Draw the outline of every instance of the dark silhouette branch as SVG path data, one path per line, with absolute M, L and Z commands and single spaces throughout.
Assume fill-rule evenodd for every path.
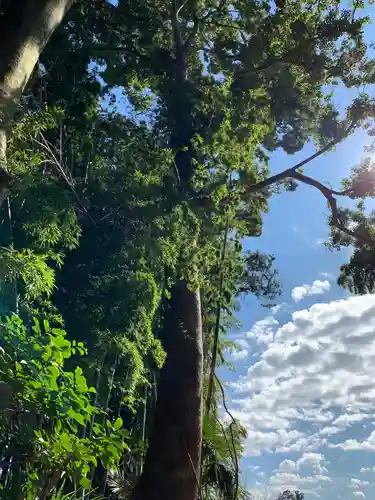
M 357 121 L 352 121 L 349 127 L 339 136 L 331 141 L 318 151 L 292 167 L 270 177 L 258 183 L 251 185 L 246 188 L 246 193 L 253 193 L 258 192 L 274 184 L 285 180 L 289 178 L 293 178 L 295 172 L 309 163 L 314 160 L 321 156 L 330 150 L 348 136 L 354 129 L 356 125 Z M 332 194 L 341 195 L 349 194 L 347 192 L 342 192 L 332 191 Z
M 145 54 L 140 53 L 138 50 L 133 47 L 121 46 L 94 45 L 91 46 L 84 46 L 76 49 L 75 52 L 79 52 L 84 51 L 92 54 L 96 52 L 99 54 L 105 52 L 117 52 L 125 54 L 130 54 L 149 61 L 152 59 Z
M 226 401 L 225 391 L 223 386 L 220 380 L 215 373 L 215 379 L 219 387 L 222 397 L 222 401 L 224 409 L 227 414 L 231 419 L 231 423 L 229 426 L 231 437 L 232 446 L 234 454 L 234 462 L 236 482 L 235 487 L 235 491 L 234 498 L 237 498 L 239 486 L 239 461 L 237 456 L 236 449 L 234 441 L 233 426 L 237 424 L 237 420 L 233 416 L 233 415 L 229 410 Z
M 351 230 L 341 223 L 339 215 L 339 210 L 337 206 L 337 201 L 334 195 L 347 195 L 348 190 L 340 192 L 332 190 L 328 188 L 318 181 L 308 176 L 306 176 L 298 172 L 293 172 L 291 177 L 303 183 L 314 187 L 320 191 L 326 199 L 331 212 L 331 225 L 360 242 L 360 243 L 368 245 L 374 245 L 375 242 L 370 238 L 356 231 Z
M 227 0 L 222 0 L 220 3 L 220 4 L 217 9 L 212 9 L 207 12 L 203 17 L 203 18 L 200 20 L 205 21 L 215 14 L 221 14 L 224 9 L 227 5 Z

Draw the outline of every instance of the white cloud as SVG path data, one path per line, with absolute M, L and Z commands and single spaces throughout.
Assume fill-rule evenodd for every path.
M 354 413 L 348 414 L 346 413 L 341 415 L 332 422 L 332 425 L 345 428 L 349 427 L 353 424 L 361 421 L 366 419 L 370 419 L 374 416 L 373 414 L 363 413 Z
M 326 462 L 325 456 L 320 453 L 316 453 L 308 452 L 302 455 L 300 459 L 297 460 L 297 470 L 299 471 L 308 469 L 310 471 L 315 475 L 320 475 L 324 474 L 328 472 L 325 466 Z
M 354 491 L 353 494 L 354 497 L 357 498 L 361 498 L 365 499 L 366 498 L 365 494 L 361 491 Z
M 234 340 L 235 342 L 238 346 L 239 347 L 243 349 L 249 349 L 249 344 L 245 338 L 239 337 Z
M 361 473 L 365 473 L 371 471 L 371 468 L 368 468 L 362 467 L 360 470 Z
M 315 245 L 313 246 L 320 246 L 324 244 L 325 242 L 326 240 L 327 242 L 327 238 L 317 238 L 315 242 Z
M 285 459 L 287 460 L 283 460 L 279 465 L 279 472 L 286 473 L 292 473 L 296 471 L 297 470 L 297 466 L 295 462 L 291 460 Z
M 258 471 L 260 468 L 260 466 L 256 465 L 258 466 L 249 465 L 248 468 L 249 471 L 254 472 Z
M 307 452 L 302 454 L 300 458 L 296 461 L 288 459 L 283 460 L 276 471 L 278 473 L 302 473 L 309 476 L 323 475 L 328 472 L 326 466 L 327 462 L 323 454 L 319 453 Z
M 276 315 L 277 313 L 286 311 L 291 307 L 286 302 L 282 302 L 282 303 L 276 305 L 270 309 L 273 315 Z
M 313 295 L 320 295 L 325 293 L 325 292 L 330 290 L 330 282 L 327 280 L 322 281 L 320 280 L 316 280 L 310 285 L 304 284 L 304 285 L 293 288 L 291 295 L 294 301 L 297 302 L 301 301 L 305 297 Z
M 367 418 L 373 418 L 373 408 L 375 404 L 375 295 L 367 295 L 323 304 L 315 304 L 311 309 L 294 312 L 290 322 L 280 327 L 272 316 L 257 323 L 249 333 L 249 337 L 266 340 L 259 358 L 248 370 L 248 374 L 239 378 L 232 386 L 234 393 L 231 405 L 235 416 L 241 420 L 249 432 L 245 453 L 249 455 L 258 455 L 264 452 L 316 452 L 325 446 L 348 450 L 375 450 L 375 430 L 366 440 L 348 439 L 342 443 L 329 443 L 330 436 L 354 427 Z
M 332 426 L 328 426 L 323 428 L 319 431 L 319 434 L 322 436 L 330 436 L 341 432 L 345 429 L 338 427 Z
M 331 280 L 335 278 L 335 275 L 333 273 L 327 272 L 321 272 L 319 273 L 321 277 L 326 279 Z
M 358 489 L 360 487 L 366 486 L 370 484 L 368 481 L 364 481 L 360 479 L 356 478 L 351 478 L 349 483 L 349 487 L 354 489 Z
M 232 362 L 243 360 L 247 358 L 251 352 L 251 349 L 248 342 L 244 337 L 245 334 L 241 334 L 240 336 L 234 336 L 229 339 L 236 345 L 228 349 L 228 360 Z
M 246 359 L 249 353 L 248 350 L 244 349 L 240 349 L 242 350 L 234 350 L 230 353 L 229 358 L 230 361 L 237 361 L 241 360 Z
M 279 326 L 279 322 L 272 316 L 269 316 L 259 321 L 254 324 L 251 329 L 246 335 L 248 338 L 253 339 L 257 342 L 263 344 L 267 344 L 273 340 L 273 337 L 277 327 Z
M 296 473 L 277 472 L 272 476 L 271 476 L 269 481 L 270 485 L 270 489 L 274 495 L 286 489 L 303 491 L 306 495 L 310 494 L 309 499 L 312 496 L 318 497 L 319 495 L 315 492 L 321 488 L 326 488 L 326 485 L 331 483 L 331 479 L 327 475 L 302 476 Z
M 365 440 L 361 441 L 354 439 L 349 439 L 341 443 L 334 444 L 330 444 L 329 447 L 334 448 L 338 448 L 342 449 L 346 451 L 375 451 L 375 430 Z

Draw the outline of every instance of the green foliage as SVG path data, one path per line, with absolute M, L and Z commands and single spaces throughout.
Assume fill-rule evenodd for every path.
M 297 490 L 291 491 L 293 490 L 286 490 L 280 494 L 277 498 L 277 500 L 304 500 L 304 494 L 301 492 Z
M 55 286 L 55 275 L 54 271 L 46 262 L 51 259 L 61 265 L 61 257 L 57 254 L 38 254 L 30 249 L 25 249 L 18 251 L 11 247 L 2 247 L 0 250 L 0 272 L 5 284 L 17 281 L 22 285 L 24 297 L 26 301 L 32 301 L 40 298 L 44 295 L 49 296 L 53 293 Z
M 79 485 L 84 488 L 90 488 L 91 482 L 89 475 L 90 469 L 100 461 L 106 469 L 115 466 L 126 446 L 127 432 L 122 429 L 122 419 L 118 418 L 113 422 L 106 420 L 104 426 L 94 421 L 103 413 L 92 402 L 96 389 L 88 386 L 82 370 L 78 365 L 73 371 L 67 371 L 64 366 L 73 355 L 84 356 L 87 352 L 82 342 L 68 341 L 64 330 L 51 327 L 48 321 L 44 321 L 42 327 L 36 318 L 32 326 L 27 328 L 18 316 L 13 316 L 1 324 L 0 373 L 2 396 L 1 401 L 0 428 L 2 453 L 12 456 L 17 465 L 8 482 L 15 498 L 20 498 L 21 490 L 24 498 L 33 499 L 37 495 L 46 495 L 56 488 L 64 477 L 65 487 Z M 86 428 L 91 428 L 88 437 L 84 437 Z M 27 481 L 19 481 L 27 476 Z
M 273 299 L 281 292 L 272 256 L 243 251 L 243 238 L 260 236 L 270 194 L 280 189 L 280 183 L 261 191 L 249 189 L 269 176 L 269 153 L 280 147 L 290 155 L 300 150 L 312 138 L 320 148 L 364 125 L 370 130 L 375 107 L 372 98 L 362 93 L 341 116 L 325 88 L 339 83 L 351 88 L 375 82 L 375 64 L 367 55 L 362 29 L 369 20 L 360 14 L 364 2 L 356 2 L 355 9 L 327 1 L 277 2 L 275 9 L 267 2 L 235 0 L 229 3 L 209 0 L 183 2 L 173 11 L 174 2 L 159 0 L 153 2 L 122 0 L 115 2 L 84 0 L 76 3 L 43 52 L 36 78 L 22 100 L 8 145 L 8 167 L 15 180 L 8 202 L 1 205 L 0 246 L 1 312 L 18 311 L 26 323 L 33 313 L 64 322 L 68 333 L 35 323 L 30 329 L 14 317 L 4 326 L 2 382 L 5 393 L 10 387 L 12 404 L 28 410 L 12 419 L 8 413 L 1 414 L 3 430 L 23 479 L 11 481 L 26 488 L 30 497 L 44 488 L 52 490 L 65 472 L 66 484 L 55 497 L 80 495 L 91 479 L 104 492 L 106 480 L 96 462 L 111 469 L 125 448 L 121 417 L 125 421 L 134 450 L 129 453 L 142 459 L 156 398 L 154 386 L 166 356 L 159 338 L 170 288 L 181 277 L 201 290 L 206 371 L 209 364 L 217 311 L 221 310 L 219 353 L 223 359 L 226 332 L 234 323 L 238 297 L 247 292 L 263 299 Z M 243 430 L 236 422 L 231 428 L 214 420 L 205 423 L 203 475 L 207 498 L 233 497 L 237 473 L 232 453 L 240 455 Z M 374 289 L 373 250 L 358 245 L 349 266 L 342 269 L 342 283 L 359 293 Z M 367 159 L 343 185 L 348 196 L 361 199 L 374 193 L 373 164 Z M 338 209 L 339 222 L 372 238 L 373 219 L 360 204 L 356 210 Z M 332 233 L 332 247 L 353 244 L 353 236 L 336 229 Z M 286 189 L 295 190 L 296 182 L 284 179 Z M 223 236 L 229 235 L 223 252 Z M 90 348 L 87 356 L 81 341 Z
M 246 435 L 246 430 L 238 422 L 234 421 L 227 423 L 221 421 L 218 417 L 205 415 L 203 429 L 202 462 L 202 480 L 204 496 L 204 500 L 216 499 L 218 496 L 224 500 L 244 500 L 249 497 L 239 483 L 239 460 L 243 450 L 242 442 Z

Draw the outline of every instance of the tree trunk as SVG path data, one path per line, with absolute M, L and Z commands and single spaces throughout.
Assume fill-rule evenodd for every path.
M 32 73 L 42 51 L 52 34 L 61 22 L 74 0 L 26 0 L 19 2 L 12 0 L 1 2 L 2 12 L 0 16 L 0 198 L 4 198 L 3 194 L 11 179 L 6 167 L 6 152 L 7 134 L 14 110 L 14 106 L 19 100 Z
M 186 281 L 181 281 L 172 288 L 169 309 L 166 313 L 163 331 L 161 335 L 162 341 L 167 354 L 167 360 L 161 372 L 158 388 L 158 397 L 155 411 L 153 428 L 142 475 L 135 496 L 135 500 L 195 500 L 198 495 L 200 471 L 200 458 L 202 435 L 202 394 L 203 364 L 202 341 L 201 308 L 199 292 L 189 290 Z

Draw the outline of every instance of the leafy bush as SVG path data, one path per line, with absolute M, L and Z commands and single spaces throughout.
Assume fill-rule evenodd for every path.
M 105 414 L 92 402 L 95 398 L 95 388 L 88 386 L 82 370 L 78 365 L 71 372 L 65 369 L 66 362 L 74 355 L 83 356 L 87 353 L 83 343 L 67 340 L 65 331 L 59 328 L 52 328 L 46 319 L 42 325 L 34 318 L 34 324 L 27 328 L 19 317 L 15 315 L 0 323 L 0 442 L 2 457 L 7 457 L 11 465 L 2 481 L 1 487 L 12 492 L 11 498 L 44 499 L 64 484 L 64 494 L 82 488 L 91 488 L 90 470 L 100 461 L 103 467 L 107 469 L 115 466 L 127 446 L 125 441 L 127 436 L 121 417 L 112 423 L 105 418 Z

